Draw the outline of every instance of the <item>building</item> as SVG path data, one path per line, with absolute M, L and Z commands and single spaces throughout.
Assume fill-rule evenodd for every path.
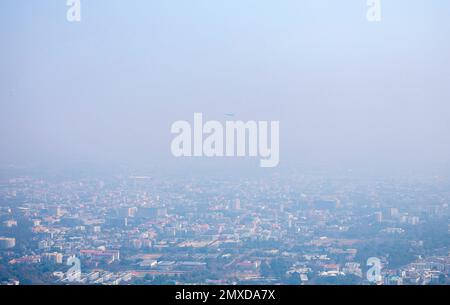
M 241 203 L 239 198 L 237 198 L 235 202 L 235 210 L 240 210 L 241 208 Z
M 416 225 L 419 224 L 419 217 L 415 216 L 412 216 L 408 218 L 408 223 L 412 225 Z
M 135 217 L 136 211 L 137 213 L 137 208 L 135 207 L 122 207 L 117 209 L 117 216 L 118 216 L 122 218 Z
M 53 264 L 62 264 L 63 262 L 63 255 L 60 253 L 55 252 L 51 253 L 44 253 L 41 258 L 43 262 L 47 262 Z
M 95 261 L 106 261 L 107 263 L 111 263 L 115 261 L 119 261 L 120 259 L 120 252 L 117 250 L 80 250 L 80 256 L 84 258 L 88 258 Z
M 379 211 L 380 212 L 375 212 L 375 221 L 378 222 L 382 222 L 383 220 L 383 213 Z
M 60 206 L 55 206 L 50 209 L 51 216 L 52 215 L 59 218 L 59 217 L 63 216 L 64 213 Z
M 157 216 L 160 217 L 166 217 L 168 215 L 167 208 L 163 207 L 159 208 L 157 210 Z
M 13 220 L 7 220 L 3 222 L 4 227 L 9 228 L 16 227 L 17 225 L 17 221 Z
M 10 249 L 15 247 L 16 242 L 15 238 L 1 237 L 0 238 L 0 249 Z

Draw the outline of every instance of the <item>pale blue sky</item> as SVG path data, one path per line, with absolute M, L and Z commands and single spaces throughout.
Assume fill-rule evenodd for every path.
M 194 112 L 203 112 L 206 119 L 225 120 L 224 113 L 234 112 L 239 120 L 279 120 L 281 130 L 280 167 L 299 163 L 313 166 L 390 167 L 394 164 L 406 167 L 449 165 L 450 153 L 450 2 L 438 0 L 382 0 L 382 23 L 367 23 L 365 0 L 280 0 L 158 0 L 82 0 L 82 22 L 67 23 L 65 0 L 1 0 L 0 7 L 0 163 L 67 162 L 78 160 L 93 162 L 165 164 L 174 162 L 170 152 L 170 124 L 179 119 L 191 120 Z M 173 164 L 184 165 L 186 161 L 178 160 Z M 234 160 L 225 160 L 226 166 L 233 164 Z M 255 158 L 250 166 L 258 166 Z

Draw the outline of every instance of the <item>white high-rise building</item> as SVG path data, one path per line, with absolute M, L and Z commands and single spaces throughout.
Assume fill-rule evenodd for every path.
M 241 203 L 239 198 L 237 198 L 235 202 L 235 210 L 240 210 L 241 208 Z
M 382 222 L 383 220 L 383 215 L 381 211 L 377 212 L 375 212 L 375 220 L 378 222 Z
M 399 216 L 399 212 L 398 208 L 391 208 L 390 211 L 390 216 L 394 218 L 397 218 Z

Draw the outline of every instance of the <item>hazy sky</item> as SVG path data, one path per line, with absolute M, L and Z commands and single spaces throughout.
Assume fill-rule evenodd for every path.
M 226 120 L 225 113 L 235 113 L 238 120 L 280 120 L 280 168 L 294 165 L 359 167 L 426 166 L 434 167 L 450 164 L 450 2 L 439 0 L 382 0 L 382 22 L 373 24 L 366 21 L 366 0 L 279 0 L 82 0 L 81 23 L 67 22 L 65 0 L 1 0 L 0 8 L 0 163 L 69 163 L 73 161 L 186 165 L 187 160 L 174 160 L 170 152 L 170 125 L 176 120 L 193 120 L 193 112 L 202 112 L 205 119 Z M 221 161 L 228 166 L 236 160 L 196 160 L 208 164 Z M 252 166 L 258 166 L 257 158 L 249 161 Z

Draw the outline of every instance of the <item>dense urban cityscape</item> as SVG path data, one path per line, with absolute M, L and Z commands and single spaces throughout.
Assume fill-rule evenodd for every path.
M 448 284 L 450 272 L 450 180 L 446 177 L 363 178 L 346 172 L 332 177 L 317 173 L 270 174 L 248 177 L 214 179 L 198 176 L 164 177 L 150 174 L 97 176 L 28 175 L 24 174 L 2 177 L 0 184 L 0 284 L 287 284 L 298 285 L 321 284 L 372 284 L 401 285 Z M 382 265 L 380 277 L 375 281 L 368 280 L 368 260 L 371 256 L 379 259 Z M 77 260 L 79 269 L 74 273 L 69 272 Z
M 346 302 L 402 303 L 445 297 L 450 286 L 450 1 L 372 0 L 335 1 L 327 0 L 218 0 L 176 1 L 0 0 L 0 294 L 20 303 L 38 300 L 79 303 L 140 303 L 181 305 L 202 304 L 246 304 L 277 305 L 308 300 L 325 303 Z

